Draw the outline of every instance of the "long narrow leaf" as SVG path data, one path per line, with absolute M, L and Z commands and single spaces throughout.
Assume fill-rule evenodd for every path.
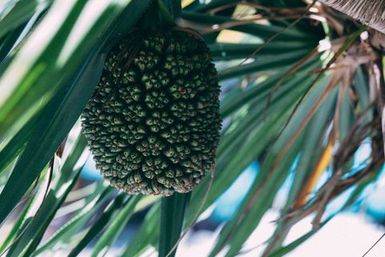
M 100 256 L 104 256 L 122 231 L 133 213 L 135 207 L 141 197 L 139 196 L 134 196 L 124 208 L 120 212 L 116 217 L 111 223 L 102 236 L 93 248 L 92 256 L 95 257 Z
M 85 75 L 77 79 L 75 83 L 70 85 L 69 89 L 65 89 L 56 96 L 55 100 L 42 113 L 41 119 L 32 132 L 32 138 L 22 155 L 18 160 L 12 174 L 0 195 L 0 223 L 4 220 L 15 206 L 18 201 L 30 186 L 39 173 L 50 159 L 73 125 L 78 118 L 81 112 L 92 93 L 102 67 L 100 56 L 95 56 L 90 65 L 87 71 L 83 71 Z
M 68 255 L 68 257 L 75 257 L 101 232 L 113 217 L 116 212 L 117 211 L 130 201 L 131 199 L 125 200 L 127 199 L 126 195 L 122 194 L 120 194 L 100 217 L 95 224 L 92 225 L 92 226 L 82 239 L 79 242 L 72 250 Z
M 161 224 L 160 228 L 159 249 L 159 257 L 174 257 L 176 252 L 176 248 L 175 246 L 179 238 L 182 229 L 184 218 L 184 214 L 186 206 L 190 196 L 190 194 L 183 194 L 175 193 L 173 196 L 167 197 L 162 198 L 161 207 Z
M 86 140 L 82 135 L 74 150 L 65 163 L 61 171 L 60 176 L 56 179 L 56 183 L 48 193 L 41 206 L 23 234 L 17 241 L 17 242 L 10 250 L 8 256 L 30 256 L 39 243 L 46 229 L 53 218 L 56 212 L 61 206 L 70 191 L 75 184 L 77 175 L 78 177 L 81 167 L 74 167 L 86 147 Z

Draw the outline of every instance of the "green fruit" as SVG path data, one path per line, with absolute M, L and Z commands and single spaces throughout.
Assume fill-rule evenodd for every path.
M 221 124 L 218 99 L 220 90 L 216 70 L 211 60 L 209 50 L 205 44 L 196 34 L 180 30 L 161 32 L 136 30 L 116 44 L 108 54 L 100 82 L 82 115 L 82 126 L 97 166 L 114 187 L 131 194 L 141 193 L 145 194 L 170 195 L 176 192 L 184 193 L 192 190 L 215 165 L 215 154 L 218 143 Z

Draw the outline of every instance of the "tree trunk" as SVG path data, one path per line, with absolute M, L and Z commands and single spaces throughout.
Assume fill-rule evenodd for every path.
M 350 16 L 355 19 L 369 26 L 370 27 L 383 33 L 385 33 L 385 0 L 318 0 L 321 2 L 329 6 L 334 8 L 343 13 Z

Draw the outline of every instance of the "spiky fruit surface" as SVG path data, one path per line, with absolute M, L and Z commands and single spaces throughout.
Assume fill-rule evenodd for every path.
M 108 54 L 100 81 L 82 116 L 83 131 L 87 138 L 97 166 L 114 187 L 132 194 L 136 193 L 170 195 L 174 192 L 187 192 L 192 190 L 200 181 L 205 174 L 213 168 L 215 161 L 215 153 L 219 138 L 220 123 L 219 106 L 219 87 L 216 69 L 211 61 L 209 51 L 204 42 L 195 35 L 185 31 L 173 30 L 167 32 L 135 31 L 119 42 Z

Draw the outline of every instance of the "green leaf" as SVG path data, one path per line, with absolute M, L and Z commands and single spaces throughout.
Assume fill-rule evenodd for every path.
M 285 205 L 281 211 L 281 215 L 283 216 L 295 206 L 299 195 L 315 166 L 318 161 L 324 147 L 320 147 L 325 140 L 325 130 L 330 124 L 334 111 L 336 89 L 325 101 L 324 105 L 320 107 L 320 108 L 309 123 L 307 127 L 304 131 L 304 135 L 305 139 L 302 148 L 299 153 L 299 157 L 298 164 L 292 172 L 294 172 L 294 179 L 290 186 Z M 278 248 L 282 244 L 293 224 L 290 219 L 280 219 L 277 223 L 274 233 L 269 241 L 264 253 L 266 255 L 270 254 L 271 251 Z
M 59 92 L 51 103 L 44 109 L 31 134 L 31 139 L 28 143 L 25 150 L 18 160 L 12 174 L 0 195 L 0 222 L 5 219 L 41 171 L 51 158 L 77 119 L 92 93 L 99 76 L 103 64 L 100 56 L 95 55 L 91 61 L 89 67 L 84 67 L 82 76 L 74 79 L 75 83 L 71 84 Z
M 95 216 L 95 212 L 101 209 L 102 206 L 106 204 L 106 200 L 110 195 L 112 190 L 110 187 L 106 188 L 100 184 L 96 189 L 95 192 L 88 197 L 84 199 L 84 206 L 74 217 L 67 221 L 65 225 L 63 226 L 45 242 L 38 249 L 32 253 L 32 256 L 39 256 L 45 251 L 51 250 L 56 246 L 70 241 L 72 237 L 76 236 L 83 227 L 87 221 L 91 219 L 92 216 Z M 103 191 L 99 190 L 103 189 Z
M 317 232 L 326 224 L 330 221 L 332 217 L 328 218 L 328 219 L 321 223 L 319 227 L 308 232 L 302 236 L 292 242 L 286 246 L 282 247 L 279 249 L 278 249 L 269 255 L 269 257 L 279 257 L 284 256 L 295 249 L 311 237 Z
M 92 52 L 98 52 L 105 46 L 107 42 L 112 43 L 111 39 L 114 33 L 119 32 L 116 27 L 132 26 L 136 22 L 143 10 L 139 9 L 138 12 L 126 19 L 124 26 L 111 26 L 131 0 L 120 0 L 109 3 L 105 2 L 95 9 L 95 1 L 78 1 L 74 3 L 63 1 L 56 2 L 26 41 L 6 68 L 0 78 L 0 87 L 4 88 L 5 92 L 0 98 L 0 103 L 4 105 L 0 109 L 0 136 L 12 127 L 11 125 L 23 123 L 22 118 L 27 118 L 40 109 L 66 84 L 74 78 L 82 65 Z M 147 1 L 133 1 L 133 8 L 142 5 L 145 9 Z M 95 16 L 92 22 L 87 22 L 90 13 Z M 44 41 L 36 47 L 36 42 Z
M 288 70 L 284 69 L 280 72 L 276 74 L 269 76 L 269 78 L 261 82 L 257 82 L 253 85 L 248 86 L 246 89 L 237 89 L 230 92 L 225 95 L 221 103 L 221 114 L 224 118 L 252 101 L 266 102 L 266 99 L 275 94 L 277 94 L 276 90 L 279 91 L 282 89 L 277 88 L 277 84 L 281 87 L 295 87 L 296 84 L 302 82 L 300 81 L 308 80 L 310 71 L 315 68 L 320 66 L 319 60 L 313 60 L 305 66 L 307 67 L 300 70 L 296 73 L 289 77 L 285 79 L 283 78 Z M 264 110 L 267 104 L 264 105 Z
M 104 256 L 123 230 L 127 223 L 133 213 L 135 207 L 138 202 L 141 198 L 141 196 L 133 196 L 126 206 L 118 213 L 96 244 L 93 248 L 93 251 L 91 256 L 95 257 L 100 256 Z
M 10 163 L 16 159 L 16 158 L 24 149 L 30 138 L 32 131 L 32 130 L 36 124 L 38 117 L 33 117 L 26 125 L 22 127 L 22 128 L 6 145 L 0 152 L 0 175 Z
M 54 153 L 80 115 L 83 109 L 93 92 L 95 86 L 100 76 L 103 65 L 103 56 L 97 54 L 99 48 L 95 48 L 83 65 L 82 69 L 79 70 L 70 81 L 72 82 L 64 86 L 55 94 L 52 103 L 44 108 L 42 112 L 41 118 L 37 123 L 32 135 L 32 139 L 19 159 L 11 176 L 8 182 L 0 195 L 0 222 L 6 218 L 17 202 L 35 179 Z M 102 27 L 111 19 L 110 15 L 114 8 L 105 11 L 97 22 L 95 26 L 90 32 L 90 40 L 96 41 L 97 37 L 93 34 L 101 30 L 95 28 Z M 79 45 L 76 50 L 81 51 L 86 45 Z M 79 12 L 82 6 L 77 6 L 76 14 Z M 73 58 L 80 62 L 79 57 Z M 16 101 L 13 97 L 11 101 Z M 19 177 L 23 177 L 22 181 Z M 132 17 L 137 19 L 137 16 Z M 49 78 L 54 80 L 54 77 Z M 68 34 L 67 31 L 64 36 Z M 29 172 L 24 175 L 21 174 Z M 68 30 L 70 29 L 63 26 Z
M 309 51 L 315 47 L 314 43 L 305 41 L 291 41 L 287 42 L 281 41 L 274 41 L 266 45 L 261 43 L 260 44 L 242 43 L 217 43 L 209 45 L 212 57 L 216 60 L 222 60 L 243 59 L 253 55 L 253 53 L 258 49 L 262 49 L 258 51 L 258 57 L 268 58 L 289 52 L 307 49 Z
M 24 23 L 22 24 L 14 30 L 10 32 L 6 35 L 4 39 L 0 44 L 0 64 L 10 52 L 10 51 L 13 47 L 15 43 L 20 36 L 26 25 L 26 23 Z
M 81 169 L 80 167 L 74 167 L 83 152 L 87 143 L 85 138 L 81 136 L 75 148 L 64 164 L 60 172 L 60 177 L 55 178 L 55 183 L 52 188 L 49 190 L 47 195 L 39 209 L 26 228 L 25 232 L 18 238 L 17 242 L 9 251 L 7 256 L 30 256 L 37 246 L 43 236 L 46 229 L 56 213 L 63 203 L 68 194 L 75 184 Z
M 267 93 L 263 91 L 257 92 L 252 96 L 256 99 L 251 106 L 254 106 L 247 114 L 229 128 L 229 132 L 223 135 L 218 149 L 216 177 L 207 198 L 203 211 L 218 197 L 227 189 L 242 171 L 262 154 L 279 134 L 288 117 L 288 112 L 295 104 L 299 96 L 303 94 L 310 85 L 311 78 L 305 78 L 305 73 L 283 84 L 282 86 L 273 96 L 270 105 L 267 105 Z M 201 206 L 201 202 L 205 195 L 209 184 L 209 178 L 205 178 L 199 187 L 193 192 L 193 199 L 189 207 L 187 220 L 190 222 Z M 269 83 L 271 90 L 275 83 Z M 258 88 L 263 84 L 255 86 Z M 249 101 L 254 99 L 250 97 Z
M 40 1 L 36 0 L 21 0 L 17 1 L 13 8 L 10 10 L 8 12 L 5 16 L 0 19 L 0 39 L 9 32 L 15 29 L 21 25 L 34 15 L 38 10 L 42 10 L 47 8 L 51 4 L 52 0 L 44 0 Z
M 174 257 L 177 249 L 175 246 L 179 239 L 183 224 L 184 219 L 184 215 L 185 209 L 190 197 L 190 193 L 184 194 L 174 193 L 174 195 L 167 197 L 163 197 L 161 201 L 161 223 L 160 227 L 159 250 L 159 257 Z
M 278 33 L 280 33 L 276 40 L 284 40 L 282 39 L 291 40 L 296 40 L 300 39 L 305 40 L 312 40 L 316 44 L 317 38 L 312 39 L 313 35 L 311 35 L 292 29 L 286 30 L 282 27 L 271 25 L 272 24 L 267 25 L 252 23 L 253 24 L 239 25 L 235 26 L 230 29 L 250 34 L 265 40 Z M 183 11 L 181 17 L 187 20 L 200 23 L 214 25 L 219 25 L 226 22 L 232 22 L 235 20 L 224 16 L 215 16 L 204 14 L 197 13 L 189 11 Z
M 5 88 L 5 94 L 0 97 L 0 103 L 4 103 L 0 109 L 0 133 L 4 133 L 21 117 L 28 114 L 31 115 L 31 111 L 37 111 L 37 101 L 41 98 L 41 106 L 49 100 L 53 91 L 58 88 L 57 84 L 63 80 L 62 76 L 66 73 L 56 74 L 59 69 L 58 59 L 60 52 L 64 46 L 65 42 L 64 38 L 68 37 L 79 15 L 84 8 L 85 2 L 79 1 L 75 4 L 61 5 L 57 4 L 56 8 L 63 8 L 65 14 L 68 10 L 68 15 L 62 26 L 57 28 L 56 35 L 49 35 L 54 37 L 45 44 L 41 44 L 37 48 L 35 41 L 43 38 L 37 33 L 43 33 L 43 30 L 50 31 L 48 27 L 52 29 L 59 25 L 60 18 L 65 17 L 56 17 L 56 10 L 54 6 L 43 20 L 30 36 L 21 49 L 16 53 L 15 57 L 3 73 L 0 80 L 0 85 Z M 79 65 L 67 67 L 66 71 L 69 72 L 73 71 Z M 32 46 L 35 52 L 32 58 L 30 53 Z M 15 69 L 19 71 L 14 76 Z M 47 97 L 42 99 L 43 95 Z M 24 65 L 21 66 L 22 61 Z
M 131 257 L 138 256 L 147 248 L 152 245 L 156 244 L 159 237 L 160 227 L 159 228 L 160 218 L 160 209 L 158 204 L 154 204 L 148 212 L 143 223 L 140 228 L 136 233 L 134 239 L 130 242 L 128 244 L 126 248 L 121 255 L 123 257 Z
M 76 257 L 105 227 L 114 216 L 115 213 L 125 205 L 128 204 L 131 199 L 127 199 L 127 197 L 124 193 L 119 195 L 115 198 L 113 202 L 107 209 L 91 227 L 87 233 L 85 235 L 79 242 L 71 251 L 68 255 L 68 257 Z
M 34 197 L 30 197 L 21 211 L 18 218 L 17 219 L 14 223 L 6 238 L 2 243 L 0 247 L 0 253 L 4 252 L 17 237 L 17 236 L 21 234 L 29 223 L 30 219 L 29 218 L 27 222 L 27 215 L 34 202 L 37 199 Z
M 180 16 L 181 12 L 181 0 L 162 0 L 165 4 L 167 7 L 167 8 L 174 20 Z
M 229 249 L 225 256 L 234 256 L 241 248 L 243 244 L 258 224 L 264 213 L 270 208 L 273 201 L 278 190 L 289 174 L 290 168 L 293 164 L 303 144 L 304 135 L 301 133 L 291 146 L 289 151 L 278 160 L 277 158 L 296 132 L 302 121 L 306 118 L 311 107 L 320 94 L 326 88 L 328 80 L 324 79 L 310 90 L 310 93 L 291 118 L 288 124 L 280 135 L 280 136 L 269 150 L 255 181 L 250 191 L 242 203 L 241 207 L 234 218 L 226 224 L 221 232 L 220 237 L 210 256 L 215 256 L 229 243 Z
M 307 49 L 301 49 L 294 51 L 278 55 L 273 58 L 269 58 L 257 57 L 253 62 L 234 66 L 226 69 L 219 72 L 219 79 L 224 80 L 252 73 L 260 72 L 265 71 L 274 71 L 278 69 L 288 67 L 297 61 L 298 61 L 311 51 Z

